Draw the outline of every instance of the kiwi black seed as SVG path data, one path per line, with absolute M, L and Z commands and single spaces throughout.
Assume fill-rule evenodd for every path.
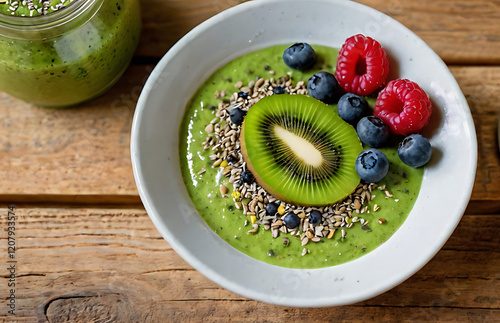
M 307 206 L 318 206 L 332 204 L 351 194 L 361 180 L 355 170 L 355 160 L 363 148 L 354 128 L 342 120 L 333 108 L 311 97 L 300 95 L 273 95 L 262 99 L 249 109 L 242 126 L 240 137 L 240 144 L 243 157 L 258 184 L 279 199 L 293 204 Z

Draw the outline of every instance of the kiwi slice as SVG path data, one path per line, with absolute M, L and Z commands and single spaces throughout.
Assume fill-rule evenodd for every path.
M 361 180 L 355 170 L 355 160 L 363 148 L 354 128 L 339 117 L 333 106 L 329 106 L 313 98 L 302 95 L 273 95 L 262 99 L 250 108 L 244 120 L 240 135 L 240 144 L 243 157 L 258 184 L 278 199 L 301 206 L 320 206 L 335 203 L 352 193 Z

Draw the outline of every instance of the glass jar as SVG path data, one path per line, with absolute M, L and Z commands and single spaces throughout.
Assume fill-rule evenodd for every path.
M 112 86 L 125 71 L 131 60 L 138 43 L 141 23 L 139 0 L 75 0 L 74 2 L 58 11 L 44 15 L 29 17 L 0 15 L 0 91 L 4 91 L 27 102 L 46 107 L 68 107 L 92 99 L 102 94 Z

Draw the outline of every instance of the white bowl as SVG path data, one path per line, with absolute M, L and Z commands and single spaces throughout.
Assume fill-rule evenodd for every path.
M 270 0 L 244 3 L 219 14 L 196 27 L 171 48 L 153 71 L 139 99 L 132 126 L 131 152 L 135 178 L 142 201 L 155 226 L 176 252 L 192 266 L 214 282 L 240 295 L 260 301 L 288 306 L 315 307 L 351 304 L 373 297 L 388 290 L 407 279 L 421 268 L 439 251 L 459 222 L 470 197 L 474 181 L 477 159 L 477 145 L 472 117 L 466 101 L 454 78 L 442 60 L 418 37 L 399 23 L 378 11 L 354 2 L 337 0 Z M 391 56 L 392 78 L 409 78 L 421 85 L 433 101 L 434 111 L 429 134 L 435 152 L 431 164 L 426 168 L 420 193 L 413 209 L 401 228 L 383 245 L 362 257 L 351 262 L 323 269 L 290 269 L 270 265 L 252 258 L 236 250 L 216 235 L 199 216 L 188 195 L 181 176 L 178 153 L 179 129 L 186 105 L 198 87 L 216 70 L 231 60 L 246 53 L 272 45 L 302 41 L 339 48 L 346 38 L 359 32 L 377 39 Z

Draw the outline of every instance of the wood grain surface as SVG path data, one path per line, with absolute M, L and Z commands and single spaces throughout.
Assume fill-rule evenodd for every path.
M 415 1 L 393 0 L 363 0 L 357 1 L 380 11 L 395 19 L 410 29 L 427 43 L 446 62 L 450 64 L 500 64 L 500 36 L 497 29 L 500 18 L 500 1 L 476 0 L 472 1 L 462 0 L 425 0 Z M 143 0 L 143 7 L 147 8 L 143 13 L 144 31 L 138 55 L 148 57 L 160 57 L 178 40 L 193 27 L 220 11 L 245 1 L 237 0 L 216 0 L 210 1 L 196 0 L 190 1 L 170 0 L 155 0 L 149 1 Z M 374 26 L 372 32 L 382 31 L 386 21 L 381 21 L 380 26 Z
M 405 282 L 380 296 L 354 305 L 331 308 L 309 309 L 276 306 L 250 300 L 228 291 L 211 282 L 182 260 L 155 229 L 140 202 L 133 176 L 130 158 L 130 129 L 136 102 L 146 80 L 159 58 L 190 29 L 217 13 L 244 1 L 236 0 L 143 0 L 143 36 L 133 63 L 117 85 L 102 97 L 72 109 L 55 110 L 35 107 L 0 92 L 0 213 L 0 259 L 2 280 L 0 291 L 0 322 L 329 322 L 500 322 L 500 237 L 500 159 L 496 134 L 500 102 L 500 0 L 428 0 L 414 1 L 392 0 L 363 0 L 359 1 L 391 16 L 420 36 L 449 66 L 468 102 L 474 119 L 478 141 L 478 166 L 472 198 L 461 222 L 441 251 L 423 268 Z M 7 206 L 16 204 L 17 284 L 16 316 L 8 315 L 7 226 Z
M 22 322 L 33 322 L 47 320 L 51 322 L 86 321 L 101 322 L 157 322 L 164 317 L 163 322 L 207 319 L 211 322 L 226 321 L 253 321 L 266 320 L 277 322 L 292 318 L 302 321 L 341 320 L 364 322 L 379 315 L 389 322 L 400 322 L 406 319 L 432 321 L 438 318 L 445 321 L 466 321 L 473 317 L 478 322 L 485 322 L 498 317 L 500 304 L 498 293 L 500 286 L 500 256 L 496 249 L 500 242 L 500 217 L 496 215 L 466 215 L 450 239 L 438 254 L 422 269 L 404 283 L 382 295 L 358 304 L 330 309 L 300 309 L 269 305 L 249 300 L 226 290 L 211 282 L 184 262 L 160 236 L 143 209 L 130 209 L 37 208 L 26 205 L 17 205 L 18 271 L 18 316 L 23 318 Z M 7 221 L 3 217 L 0 226 L 5 227 Z
M 104 96 L 75 109 L 49 110 L 28 105 L 5 94 L 0 93 L 0 113 L 3 117 L 4 127 L 0 128 L 0 143 L 4 153 L 0 155 L 0 180 L 3 184 L 0 194 L 2 200 L 9 202 L 108 203 L 140 203 L 133 177 L 129 150 L 131 125 L 136 100 L 153 65 L 133 65 L 115 87 Z M 500 91 L 500 67 L 468 66 L 450 66 L 469 104 L 475 121 L 479 150 L 478 169 L 472 198 L 475 212 L 500 211 L 500 158 L 497 152 L 497 116 L 500 110 L 498 95 Z

